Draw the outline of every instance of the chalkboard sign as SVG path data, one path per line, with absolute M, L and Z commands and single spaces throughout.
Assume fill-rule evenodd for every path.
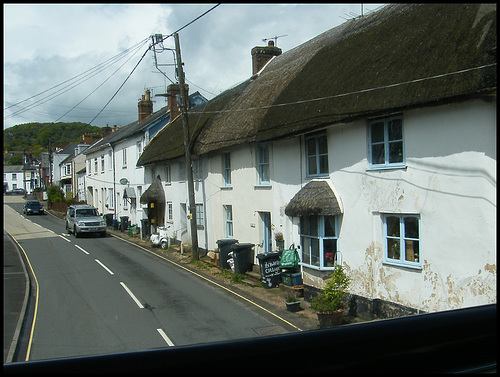
M 259 260 L 260 269 L 261 273 L 261 280 L 264 288 L 269 289 L 269 288 L 278 287 L 281 282 L 280 254 L 281 253 L 275 252 L 264 254 L 258 254 L 257 257 Z

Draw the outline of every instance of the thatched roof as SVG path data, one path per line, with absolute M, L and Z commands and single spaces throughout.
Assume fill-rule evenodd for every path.
M 160 178 L 156 177 L 151 184 L 147 190 L 141 195 L 140 202 L 142 204 L 146 204 L 152 202 L 161 203 L 165 203 L 165 195 Z
M 260 73 L 188 113 L 194 153 L 200 155 L 239 144 L 276 139 L 300 134 L 335 124 L 412 108 L 463 100 L 467 98 L 496 94 L 496 4 L 435 4 L 393 4 L 362 18 L 348 21 L 273 59 Z M 182 119 L 177 119 L 167 127 L 145 149 L 137 165 L 175 158 L 183 156 Z
M 285 208 L 285 213 L 287 216 L 296 217 L 312 215 L 317 215 L 334 216 L 343 213 L 335 195 L 328 183 L 323 180 L 312 180 L 303 187 L 291 200 Z

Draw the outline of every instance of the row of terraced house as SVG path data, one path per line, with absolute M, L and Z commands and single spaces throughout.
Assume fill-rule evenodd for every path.
M 276 249 L 275 233 L 282 232 L 286 248 L 293 244 L 299 248 L 301 273 L 306 300 L 316 294 L 336 263 L 343 265 L 352 279 L 351 296 L 358 310 L 382 317 L 401 314 L 447 310 L 496 302 L 496 6 L 492 4 L 395 4 L 363 17 L 350 20 L 285 53 L 272 43 L 251 49 L 253 72 L 248 79 L 208 101 L 198 93 L 189 96 L 188 113 L 192 148 L 198 241 L 201 252 L 215 250 L 219 239 L 230 238 L 254 245 L 254 264 L 258 264 L 256 256 Z M 166 227 L 169 239 L 191 244 L 182 117 L 175 101 L 180 85 L 169 85 L 169 105 L 155 112 L 148 90 L 138 105 L 138 120 L 112 132 L 85 150 L 81 173 L 84 200 L 117 219 L 126 216 L 130 222 L 155 233 L 158 226 Z

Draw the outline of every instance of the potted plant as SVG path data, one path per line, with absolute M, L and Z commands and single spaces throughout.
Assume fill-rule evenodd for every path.
M 300 300 L 295 292 L 296 291 L 289 290 L 285 290 L 284 294 L 285 296 L 285 303 L 288 311 L 295 312 L 299 311 L 301 308 L 300 304 Z
M 284 242 L 283 233 L 278 231 L 278 232 L 275 233 L 276 248 L 277 246 L 278 251 L 283 251 L 284 249 Z
M 341 324 L 347 304 L 346 300 L 347 290 L 350 284 L 351 279 L 346 274 L 343 267 L 337 264 L 322 290 L 321 294 L 314 298 L 310 306 L 317 314 L 320 324 L 320 328 L 324 328 L 336 326 Z

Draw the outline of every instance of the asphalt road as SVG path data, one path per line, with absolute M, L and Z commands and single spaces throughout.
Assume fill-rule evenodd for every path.
M 64 222 L 49 215 L 24 217 L 20 214 L 23 202 L 4 205 L 4 227 L 19 243 L 33 269 L 39 292 L 33 311 L 36 312 L 32 334 L 25 334 L 23 341 L 27 343 L 27 355 L 29 361 L 90 355 L 127 352 L 255 337 L 292 331 L 284 328 L 282 323 L 247 302 L 225 292 L 216 286 L 190 273 L 111 236 L 104 238 L 90 236 L 77 239 L 65 233 Z

